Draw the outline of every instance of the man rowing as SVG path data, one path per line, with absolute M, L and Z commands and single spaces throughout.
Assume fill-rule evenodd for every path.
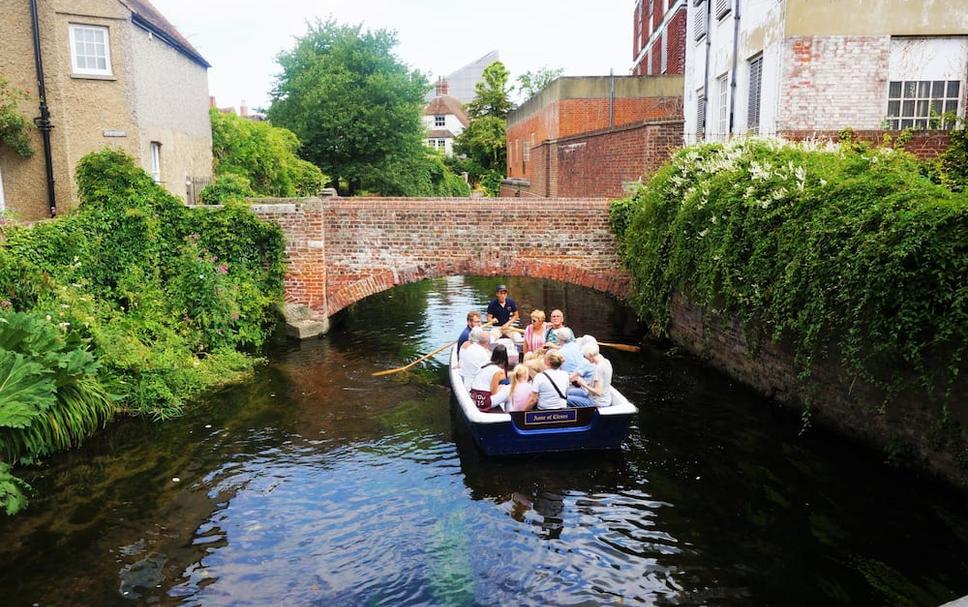
M 508 290 L 505 284 L 498 284 L 496 291 L 496 298 L 490 302 L 487 309 L 488 322 L 497 325 L 505 325 L 512 321 L 518 320 L 519 316 L 518 309 L 515 301 L 508 296 Z

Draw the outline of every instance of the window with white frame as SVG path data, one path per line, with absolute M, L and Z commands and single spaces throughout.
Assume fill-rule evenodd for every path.
M 646 58 L 647 68 L 647 75 L 649 76 L 653 75 L 652 47 L 650 47 L 647 52 Z
M 718 96 L 718 114 L 719 126 L 718 130 L 720 134 L 729 135 L 729 130 L 728 93 L 729 89 L 728 72 L 717 78 Z
M 667 33 L 661 34 L 661 65 L 660 70 L 662 74 L 666 73 L 668 69 L 668 37 Z
M 152 177 L 156 183 L 161 183 L 161 143 L 152 141 L 150 144 L 150 164 Z
M 721 20 L 728 15 L 731 10 L 732 0 L 716 0 L 715 9 L 717 19 Z
M 526 164 L 530 159 L 530 147 L 527 140 L 526 139 L 523 148 L 523 160 Z
M 435 127 L 442 127 L 446 126 L 446 116 L 442 115 L 434 115 L 434 123 Z
M 762 86 L 763 54 L 761 53 L 748 60 L 749 87 L 747 121 L 747 128 L 748 132 L 759 133 Z
M 961 82 L 956 80 L 945 80 L 923 81 L 890 81 L 887 114 L 888 128 L 897 130 L 909 128 L 918 129 L 936 128 L 947 129 L 953 128 L 958 114 L 959 103 L 961 96 Z
M 438 144 L 438 148 L 442 149 L 446 148 L 446 144 L 447 140 L 445 139 L 438 139 L 437 146 Z
M 108 76 L 112 75 L 112 70 L 110 54 L 109 31 L 107 27 L 88 25 L 70 24 L 69 29 L 72 67 L 73 73 L 81 75 L 93 75 Z

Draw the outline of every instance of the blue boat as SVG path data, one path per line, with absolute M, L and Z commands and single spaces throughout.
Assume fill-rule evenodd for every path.
M 630 422 L 639 412 L 619 391 L 611 387 L 612 405 L 604 408 L 573 408 L 504 413 L 484 413 L 477 409 L 464 385 L 457 362 L 457 346 L 451 352 L 450 376 L 451 386 L 462 415 L 476 444 L 488 456 L 528 454 L 553 452 L 608 450 L 619 449 L 628 434 Z

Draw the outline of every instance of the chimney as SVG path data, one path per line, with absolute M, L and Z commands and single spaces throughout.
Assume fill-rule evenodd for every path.
M 249 109 L 246 104 L 246 100 L 242 99 L 239 111 L 240 116 L 245 118 L 249 116 Z
M 216 102 L 216 97 L 212 94 L 209 99 L 210 99 L 210 108 L 215 108 L 217 107 Z
M 438 97 L 441 96 L 448 95 L 448 83 L 446 79 L 442 76 L 438 78 L 436 86 L 436 94 Z

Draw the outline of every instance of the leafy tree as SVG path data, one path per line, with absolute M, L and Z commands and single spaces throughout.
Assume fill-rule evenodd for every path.
M 210 113 L 212 128 L 216 184 L 229 175 L 245 177 L 255 194 L 284 197 L 299 195 L 315 195 L 326 185 L 328 179 L 317 166 L 298 157 L 300 142 L 294 133 L 287 129 L 273 126 L 267 122 L 252 121 L 232 114 L 224 114 L 213 108 Z
M 521 94 L 524 100 L 529 99 L 541 91 L 550 83 L 561 76 L 564 70 L 561 68 L 550 68 L 545 66 L 533 72 L 529 71 L 518 76 L 517 80 L 518 84 L 518 90 Z
M 306 35 L 298 39 L 294 48 L 281 54 L 278 59 L 281 70 L 271 94 L 272 100 L 268 115 L 272 122 L 293 130 L 303 142 L 302 155 L 332 176 L 341 192 L 350 194 L 364 188 L 378 189 L 385 195 L 421 190 L 417 185 L 429 183 L 429 175 L 412 174 L 414 183 L 409 183 L 408 170 L 421 168 L 426 157 L 425 132 L 421 119 L 425 93 L 430 88 L 425 76 L 401 63 L 392 53 L 397 43 L 396 33 L 385 30 L 363 30 L 361 26 L 346 26 L 329 20 L 312 23 Z
M 508 78 L 510 73 L 501 62 L 494 62 L 483 71 L 483 81 L 478 83 L 475 88 L 475 97 L 468 106 L 468 112 L 472 118 L 470 125 L 455 140 L 455 152 L 461 159 L 461 170 L 466 171 L 471 179 L 476 183 L 482 184 L 487 183 L 492 187 L 485 187 L 489 195 L 497 195 L 501 177 L 504 173 L 506 165 L 506 120 L 512 104 L 509 98 Z
M 470 116 L 475 119 L 484 116 L 491 116 L 506 119 L 512 107 L 509 95 L 510 90 L 508 86 L 509 72 L 502 62 L 496 61 L 483 70 L 482 81 L 475 84 L 475 98 L 468 104 L 467 109 Z
M 26 98 L 26 94 L 18 89 L 12 87 L 6 79 L 0 76 L 0 142 L 9 145 L 20 157 L 28 157 L 32 155 L 34 150 L 27 135 L 28 121 L 19 110 L 18 102 Z

